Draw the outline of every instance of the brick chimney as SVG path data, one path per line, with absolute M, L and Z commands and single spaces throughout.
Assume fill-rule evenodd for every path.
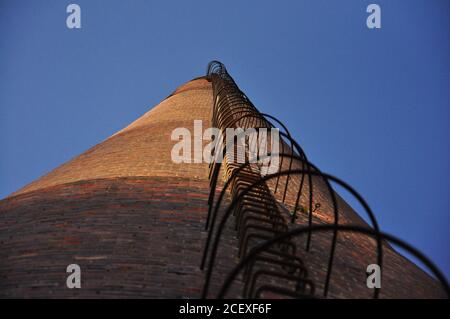
M 208 164 L 176 164 L 171 161 L 171 150 L 175 142 L 171 140 L 172 129 L 186 127 L 193 132 L 193 120 L 203 120 L 203 128 L 211 126 L 213 106 L 213 90 L 209 78 L 201 77 L 182 85 L 158 105 L 125 128 L 83 153 L 0 201 L 0 297 L 63 298 L 197 298 L 201 296 L 205 275 L 199 268 L 206 237 L 205 226 L 210 188 Z M 330 297 L 371 297 L 371 291 L 364 286 L 365 266 L 371 261 L 374 242 L 361 240 L 355 234 L 342 237 L 337 249 L 346 252 L 338 258 L 335 265 L 336 273 L 331 282 Z M 383 280 L 386 290 L 380 297 L 432 297 L 441 296 L 440 288 L 432 278 L 405 258 L 390 249 L 385 257 L 387 270 Z M 225 276 L 238 262 L 238 243 L 232 222 L 224 231 L 223 242 L 217 262 L 218 275 L 212 284 L 211 295 L 219 289 Z M 315 237 L 311 251 L 302 258 L 309 264 L 312 280 L 321 281 L 324 275 L 325 251 L 329 250 L 329 239 L 326 235 Z M 81 289 L 68 289 L 66 267 L 70 264 L 78 264 L 81 269 Z M 342 220 L 363 222 L 351 208 L 339 199 L 346 212 Z M 318 222 L 325 222 L 330 214 L 325 205 L 317 214 Z M 238 287 L 227 296 L 240 297 Z M 318 199 L 325 190 L 318 187 Z

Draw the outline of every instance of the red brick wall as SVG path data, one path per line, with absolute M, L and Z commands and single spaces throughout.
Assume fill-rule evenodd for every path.
M 212 95 L 210 82 L 200 78 L 182 86 L 168 98 L 126 128 L 86 152 L 18 191 L 0 202 L 0 297 L 149 297 L 192 298 L 200 296 L 203 280 L 199 267 L 205 236 L 204 228 L 209 191 L 208 164 L 174 164 L 170 157 L 172 146 L 171 133 L 174 128 L 185 127 L 193 131 L 193 120 L 202 119 L 205 127 L 210 126 Z M 230 269 L 235 263 L 236 246 L 233 229 L 225 239 L 225 250 L 221 252 L 219 268 Z M 73 263 L 80 265 L 82 276 L 82 289 L 66 289 L 66 266 Z M 221 282 L 216 280 L 214 286 Z
M 198 268 L 205 239 L 204 223 L 206 218 L 209 187 L 207 164 L 174 164 L 170 157 L 173 142 L 170 137 L 174 128 L 185 127 L 193 131 L 193 120 L 202 119 L 205 128 L 210 126 L 212 106 L 212 90 L 209 82 L 201 77 L 182 86 L 166 99 L 127 127 L 91 149 L 16 192 L 0 202 L 0 297 L 149 297 L 192 298 L 199 297 L 203 282 L 203 274 Z M 371 293 L 365 286 L 365 266 L 375 261 L 373 241 L 356 235 L 344 235 L 339 237 L 336 262 L 330 288 L 330 297 L 370 297 Z M 381 297 L 441 297 L 441 292 L 435 281 L 407 260 L 390 250 L 386 255 Z M 236 262 L 237 244 L 232 221 L 224 233 L 218 257 L 218 263 L 212 283 L 211 297 Z M 329 234 L 313 235 L 312 251 L 302 255 L 319 290 L 323 282 L 329 247 L 331 240 Z M 329 222 L 333 219 L 326 189 L 318 183 L 314 201 L 319 201 L 322 205 L 315 218 L 316 223 Z M 66 266 L 73 263 L 79 264 L 82 272 L 82 289 L 66 289 Z M 341 200 L 343 223 L 362 223 L 361 218 Z M 288 203 L 295 199 L 295 188 L 290 188 L 288 195 Z M 227 296 L 237 296 L 239 286 Z M 299 222 L 305 223 L 305 216 L 300 216 Z

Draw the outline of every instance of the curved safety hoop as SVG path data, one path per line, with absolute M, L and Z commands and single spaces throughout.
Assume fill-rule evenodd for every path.
M 301 235 L 310 231 L 315 232 L 321 232 L 334 231 L 337 226 L 331 225 L 313 225 L 315 226 L 297 228 L 282 234 L 271 239 L 258 246 L 253 248 L 251 252 L 244 258 L 238 264 L 229 274 L 226 278 L 217 296 L 218 299 L 223 298 L 234 280 L 241 270 L 259 254 L 265 251 L 273 245 L 290 237 Z M 445 277 L 435 264 L 418 250 L 404 241 L 394 236 L 384 232 L 377 232 L 374 230 L 368 228 L 355 225 L 338 225 L 337 230 L 344 232 L 350 232 L 363 234 L 371 236 L 377 236 L 398 246 L 412 254 L 422 262 L 434 275 L 439 281 L 443 290 L 446 294 L 448 299 L 450 299 L 450 287 Z
M 306 252 L 310 252 L 312 234 L 320 231 L 333 232 L 323 293 L 326 298 L 328 292 L 339 231 L 344 231 L 365 234 L 375 237 L 377 263 L 381 268 L 383 264 L 383 239 L 387 240 L 406 249 L 415 255 L 420 254 L 416 249 L 390 235 L 381 232 L 374 214 L 361 195 L 349 185 L 336 177 L 322 172 L 309 161 L 304 151 L 281 121 L 273 116 L 259 112 L 245 93 L 241 91 L 234 80 L 220 61 L 211 61 L 208 65 L 206 75 L 212 84 L 213 96 L 212 125 L 222 132 L 223 141 L 219 141 L 224 148 L 220 150 L 225 161 L 223 167 L 216 157 L 210 164 L 210 193 L 208 201 L 208 213 L 205 225 L 207 235 L 200 267 L 204 269 L 207 264 L 202 297 L 206 298 L 223 229 L 230 215 L 235 215 L 237 233 L 239 241 L 239 255 L 242 260 L 225 282 L 218 296 L 223 297 L 236 274 L 248 263 L 253 263 L 257 260 L 271 266 L 253 273 L 249 270 L 244 277 L 245 283 L 244 295 L 258 297 L 263 293 L 268 291 L 292 297 L 314 298 L 315 284 L 308 276 L 308 272 L 300 257 L 296 255 L 297 244 L 290 240 L 298 234 L 306 234 Z M 237 165 L 229 160 L 239 149 L 233 150 L 232 154 L 227 153 L 226 128 L 258 129 L 263 128 L 271 129 L 276 128 L 274 122 L 282 128 L 280 132 L 281 152 L 272 152 L 272 148 L 268 155 L 258 156 L 259 164 L 253 166 L 248 159 L 252 156 L 244 149 L 244 154 L 238 153 L 240 157 L 244 156 L 245 163 Z M 331 182 L 339 185 L 351 194 L 361 205 L 368 216 L 373 229 L 368 228 L 360 229 L 339 225 L 339 212 L 336 194 L 331 186 Z M 334 219 L 331 224 L 323 226 L 313 225 L 313 213 L 321 204 L 317 202 L 313 208 L 314 195 L 313 190 L 317 185 L 313 175 L 323 181 L 332 205 L 331 209 Z M 294 291 L 285 287 L 266 284 L 260 287 L 255 287 L 254 282 L 262 274 L 296 283 Z M 259 175 L 261 160 L 267 159 L 271 163 L 274 154 L 282 158 L 276 163 L 278 172 L 265 176 Z M 221 167 L 225 169 L 226 180 L 216 200 L 216 188 Z M 218 214 L 227 191 L 230 195 L 230 202 L 217 225 Z M 437 268 L 422 255 L 425 259 L 419 257 L 436 275 L 445 285 L 448 294 L 448 283 L 436 274 Z M 307 214 L 306 227 L 296 222 L 298 208 L 302 212 Z M 309 209 L 299 204 L 301 198 L 305 199 Z M 304 185 L 308 187 L 306 197 L 302 197 Z M 378 298 L 380 289 L 374 289 L 374 298 Z M 261 250 L 265 253 L 264 257 L 255 257 Z M 256 241 L 256 246 L 250 248 L 250 240 Z M 251 140 L 244 139 L 244 148 Z M 288 207 L 285 201 L 289 190 Z M 285 218 L 290 215 L 290 224 Z M 278 269 L 281 262 L 284 266 Z M 272 271 L 273 266 L 278 270 Z M 253 269 L 251 265 L 246 269 Z
M 222 232 L 229 217 L 241 199 L 254 188 L 264 183 L 268 180 L 276 177 L 280 175 L 295 174 L 304 174 L 302 173 L 310 174 L 314 176 L 320 176 L 336 183 L 351 193 L 360 203 L 368 214 L 374 227 L 374 232 L 377 233 L 379 232 L 378 224 L 373 213 L 368 205 L 359 193 L 354 190 L 353 188 L 343 181 L 331 175 L 315 171 L 308 171 L 296 169 L 288 172 L 280 172 L 264 176 L 259 180 L 244 190 L 236 197 L 232 201 L 225 212 L 218 227 L 212 246 L 211 256 L 207 268 L 202 298 L 206 298 L 217 252 Z M 381 237 L 377 236 L 377 262 L 382 268 L 382 246 Z M 330 275 L 327 274 L 327 279 L 329 282 Z M 333 242 L 333 248 L 336 244 L 336 241 Z M 336 228 L 338 225 L 331 225 Z M 334 247 L 332 251 L 334 253 Z M 374 290 L 378 292 L 378 289 Z

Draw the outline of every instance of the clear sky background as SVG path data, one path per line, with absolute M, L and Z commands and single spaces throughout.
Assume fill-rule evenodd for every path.
M 213 59 L 221 60 L 242 89 L 262 112 L 272 114 L 283 121 L 302 145 L 312 161 L 324 171 L 342 178 L 363 194 L 377 216 L 382 229 L 406 240 L 423 251 L 450 277 L 450 198 L 450 147 L 450 0 L 431 0 L 247 1 L 85 1 L 80 0 L 36 1 L 0 1 L 0 199 L 96 144 L 137 118 L 170 94 L 178 85 L 205 73 L 207 63 Z M 366 26 L 366 6 L 371 3 L 380 4 L 382 12 L 382 29 L 370 31 Z M 82 30 L 66 28 L 66 6 L 71 3 L 80 4 L 82 12 Z

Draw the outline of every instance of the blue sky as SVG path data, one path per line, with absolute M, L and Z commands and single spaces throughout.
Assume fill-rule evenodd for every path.
M 449 245 L 450 216 L 449 132 L 450 108 L 450 1 L 428 0 L 383 1 L 379 0 L 301 1 L 176 1 L 0 1 L 0 199 L 101 141 L 141 115 L 168 95 L 180 84 L 204 73 L 208 62 L 217 58 L 224 63 L 241 88 L 261 111 L 272 114 L 282 120 L 305 149 L 310 159 L 324 171 L 342 178 L 362 193 L 377 215 L 381 227 L 419 248 L 450 277 L 450 252 Z M 79 4 L 82 12 L 82 30 L 69 30 L 66 26 L 66 6 L 73 2 Z M 366 26 L 366 6 L 371 3 L 380 4 L 382 12 L 382 29 L 370 31 Z

